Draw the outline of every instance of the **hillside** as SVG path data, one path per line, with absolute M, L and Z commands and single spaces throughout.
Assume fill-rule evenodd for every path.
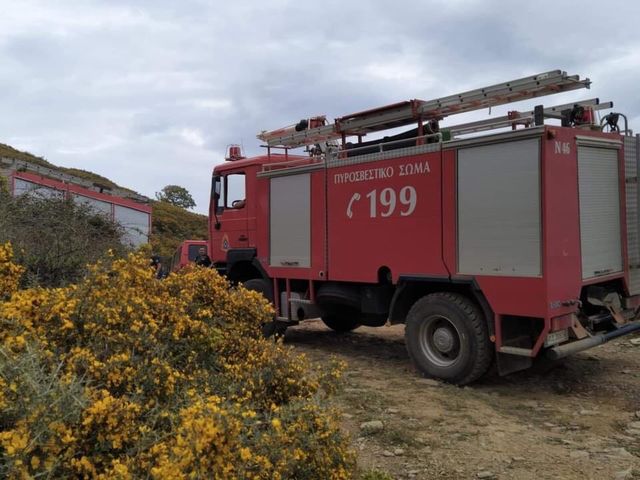
M 41 157 L 38 157 L 27 152 L 19 151 L 8 145 L 0 143 L 0 157 L 6 157 L 26 161 L 36 165 L 54 170 L 59 172 L 78 177 L 109 188 L 118 188 L 132 193 L 136 193 L 135 191 L 118 185 L 107 178 L 97 174 L 81 169 L 60 167 L 53 164 Z
M 162 256 L 171 256 L 178 244 L 187 239 L 207 239 L 207 216 L 197 214 L 164 202 L 151 201 L 152 209 L 152 235 L 151 242 L 154 252 Z M 62 173 L 75 176 L 109 188 L 120 189 L 135 193 L 133 190 L 119 185 L 107 178 L 89 171 L 73 168 L 59 167 L 40 157 L 16 149 L 8 145 L 0 143 L 0 157 L 6 157 L 26 161 Z M 158 191 L 163 187 L 159 184 Z
M 196 240 L 203 239 L 207 239 L 207 217 L 203 215 L 190 212 L 184 209 L 165 202 L 152 201 L 152 238 L 151 242 L 154 252 L 164 257 L 171 256 L 179 244 L 184 240 L 191 239 Z

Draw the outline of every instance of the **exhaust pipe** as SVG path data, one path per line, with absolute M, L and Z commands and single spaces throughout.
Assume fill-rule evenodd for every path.
M 640 330 L 640 321 L 634 321 L 623 326 L 613 331 L 603 334 L 599 334 L 580 340 L 563 345 L 554 347 L 549 349 L 546 354 L 549 359 L 554 360 L 558 360 L 566 357 L 572 354 L 577 353 L 602 344 L 614 339 Z

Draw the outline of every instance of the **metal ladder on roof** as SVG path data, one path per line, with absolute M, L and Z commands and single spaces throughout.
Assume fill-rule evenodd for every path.
M 524 112 L 514 111 L 505 116 L 498 117 L 450 126 L 442 127 L 442 130 L 448 130 L 452 138 L 461 135 L 486 131 L 518 125 L 524 125 L 529 126 L 535 123 L 536 110 Z M 577 106 L 588 107 L 592 110 L 596 111 L 613 108 L 613 101 L 603 102 L 596 98 L 579 101 L 543 108 L 541 114 L 543 118 L 550 118 L 561 119 L 562 112 Z
M 404 126 L 416 122 L 435 120 L 441 120 L 451 115 L 502 105 L 522 100 L 583 88 L 589 88 L 591 83 L 588 78 L 580 79 L 579 75 L 569 75 L 563 70 L 555 70 L 453 95 L 426 101 L 415 99 L 348 115 L 335 119 L 334 123 L 319 126 L 312 128 L 298 128 L 294 125 L 271 131 L 264 131 L 256 136 L 269 147 L 295 148 L 335 140 L 349 136 L 361 136 L 371 132 Z

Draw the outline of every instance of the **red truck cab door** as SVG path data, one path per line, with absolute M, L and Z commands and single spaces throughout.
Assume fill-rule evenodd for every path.
M 246 176 L 244 170 L 223 172 L 219 177 L 214 178 L 214 193 L 216 188 L 220 190 L 212 208 L 215 209 L 216 222 L 211 230 L 211 256 L 213 261 L 226 261 L 226 251 L 231 249 L 246 248 L 250 246 L 248 227 L 248 208 L 246 202 Z M 218 187 L 215 182 L 219 182 Z

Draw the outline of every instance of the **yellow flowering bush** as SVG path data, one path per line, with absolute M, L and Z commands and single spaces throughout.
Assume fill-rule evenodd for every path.
M 335 419 L 339 417 L 325 404 L 342 371 L 339 364 L 314 369 L 309 361 L 280 343 L 261 338 L 260 325 L 272 319 L 273 311 L 263 297 L 242 287 L 232 287 L 212 269 L 191 268 L 158 282 L 142 254 L 92 265 L 86 278 L 77 284 L 62 288 L 16 289 L 21 270 L 11 262 L 11 249 L 0 245 L 0 283 L 5 300 L 0 303 L 0 478 L 194 479 L 343 479 L 351 477 L 353 457 Z
M 8 242 L 7 244 L 0 244 L 0 300 L 7 298 L 17 290 L 20 278 L 24 272 L 24 268 L 12 262 L 13 256 L 13 251 L 11 246 Z

